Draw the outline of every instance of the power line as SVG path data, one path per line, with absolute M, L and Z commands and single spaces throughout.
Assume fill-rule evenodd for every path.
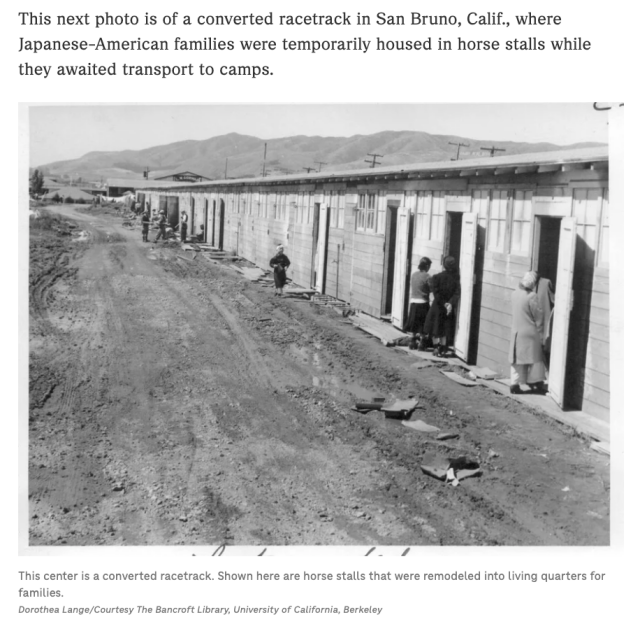
M 497 151 L 501 151 L 503 152 L 507 150 L 493 146 L 491 147 L 481 147 L 480 149 L 484 151 L 490 151 L 490 157 L 493 157 L 495 152 Z
M 449 142 L 449 144 L 458 146 L 457 147 L 457 151 L 456 158 L 451 160 L 459 160 L 460 148 L 461 147 L 468 147 L 471 145 L 462 143 Z
M 365 162 L 371 164 L 371 168 L 375 168 L 376 165 L 381 163 L 376 162 L 378 158 L 383 158 L 384 156 L 385 155 L 367 153 L 367 155 L 372 157 L 373 160 L 369 160 L 365 159 Z

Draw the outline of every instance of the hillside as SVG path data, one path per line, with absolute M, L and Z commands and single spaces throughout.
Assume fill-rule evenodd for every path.
M 279 174 L 300 172 L 306 167 L 318 168 L 317 161 L 323 161 L 322 170 L 343 170 L 364 168 L 368 153 L 382 154 L 381 165 L 389 165 L 439 161 L 455 158 L 457 148 L 449 143 L 464 143 L 470 146 L 461 148 L 460 159 L 490 155 L 479 148 L 492 146 L 506 150 L 498 155 L 538 152 L 601 145 L 597 143 L 581 143 L 565 146 L 548 143 L 529 143 L 485 140 L 481 141 L 456 136 L 440 135 L 409 131 L 386 131 L 374 134 L 344 137 L 294 136 L 268 140 L 266 171 Z M 177 171 L 192 171 L 213 179 L 224 177 L 225 165 L 228 158 L 227 173 L 229 178 L 259 176 L 263 167 L 264 140 L 257 137 L 231 133 L 203 140 L 189 140 L 138 150 L 128 150 L 113 152 L 90 152 L 77 159 L 38 165 L 52 175 L 65 175 L 82 176 L 86 181 L 104 178 L 139 178 L 148 166 L 151 179 Z

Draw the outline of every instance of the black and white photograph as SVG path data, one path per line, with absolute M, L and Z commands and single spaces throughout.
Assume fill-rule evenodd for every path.
M 622 335 L 610 320 L 610 258 L 615 252 L 615 202 L 610 200 L 610 162 L 623 157 L 610 152 L 609 129 L 620 103 L 295 104 L 40 104 L 28 106 L 28 244 L 29 248 L 28 301 L 28 546 L 48 555 L 63 547 L 139 546 L 250 547 L 609 546 L 610 542 L 611 348 L 619 348 Z

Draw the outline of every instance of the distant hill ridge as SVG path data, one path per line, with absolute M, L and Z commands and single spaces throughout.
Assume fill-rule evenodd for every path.
M 603 143 L 587 142 L 561 146 L 550 143 L 531 143 L 504 141 L 478 140 L 451 135 L 437 135 L 413 131 L 386 131 L 368 135 L 356 135 L 349 137 L 294 136 L 265 140 L 253 136 L 231 133 L 202 140 L 188 140 L 137 150 L 127 150 L 110 152 L 92 151 L 77 159 L 38 165 L 52 175 L 66 175 L 80 176 L 87 181 L 103 178 L 141 178 L 144 170 L 150 168 L 149 178 L 156 178 L 177 171 L 191 171 L 213 179 L 223 178 L 227 161 L 227 177 L 232 178 L 258 176 L 262 174 L 264 146 L 267 142 L 266 170 L 275 174 L 298 173 L 308 166 L 316 169 L 321 161 L 323 171 L 335 171 L 364 168 L 368 152 L 385 155 L 379 161 L 383 166 L 450 160 L 456 156 L 456 146 L 449 143 L 464 143 L 470 146 L 461 148 L 460 159 L 490 155 L 482 147 L 505 149 L 495 155 L 517 154 L 599 146 Z

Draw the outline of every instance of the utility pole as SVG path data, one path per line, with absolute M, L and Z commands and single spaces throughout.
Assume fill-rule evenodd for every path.
M 267 148 L 267 144 L 265 141 L 264 147 L 263 166 L 262 177 L 266 177 L 266 162 Z
M 375 168 L 376 165 L 381 163 L 376 162 L 378 158 L 383 158 L 384 156 L 385 155 L 373 154 L 367 153 L 367 155 L 372 157 L 372 160 L 369 160 L 365 159 L 365 163 L 366 162 L 371 164 L 371 168 Z
M 224 177 L 225 181 L 227 179 L 228 161 L 228 156 L 225 160 L 225 170 Z
M 301 167 L 308 173 L 315 171 L 315 169 L 311 167 Z
M 450 142 L 449 143 L 449 144 L 458 146 L 457 147 L 457 151 L 456 158 L 454 159 L 450 159 L 455 161 L 459 160 L 460 148 L 461 147 L 469 147 L 469 144 Z
M 326 165 L 327 164 L 326 162 L 318 161 L 314 161 L 314 164 L 320 165 L 319 166 L 317 170 L 319 172 L 321 172 L 322 165 Z
M 504 149 L 493 146 L 489 148 L 487 147 L 481 147 L 480 149 L 484 151 L 489 151 L 490 153 L 490 157 L 493 157 L 495 152 L 498 151 L 507 151 Z

